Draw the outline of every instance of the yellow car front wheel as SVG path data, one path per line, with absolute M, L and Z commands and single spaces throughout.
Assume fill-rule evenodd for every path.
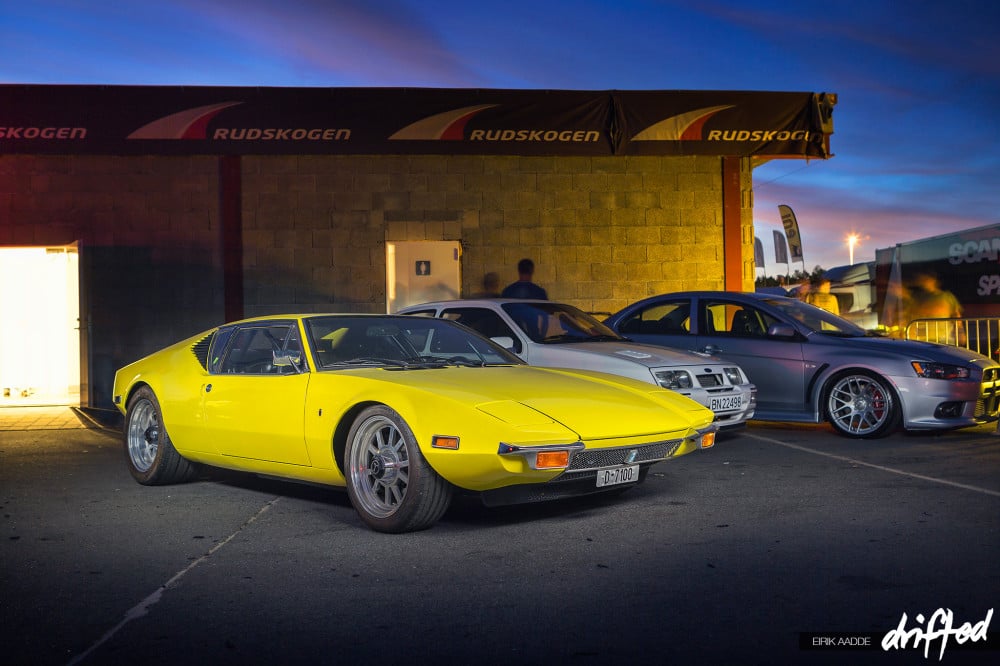
M 383 532 L 398 533 L 425 529 L 431 526 L 444 514 L 450 504 L 452 487 L 432 469 L 422 455 L 411 430 L 399 414 L 387 406 L 377 405 L 366 409 L 359 414 L 349 433 L 345 453 L 347 488 L 351 502 L 363 521 L 372 529 Z

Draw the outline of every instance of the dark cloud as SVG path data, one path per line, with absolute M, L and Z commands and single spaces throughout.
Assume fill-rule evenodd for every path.
M 474 75 L 460 56 L 452 53 L 425 16 L 408 3 L 390 0 L 248 0 L 179 0 L 191 13 L 213 23 L 217 30 L 243 40 L 245 51 L 256 59 L 263 57 L 285 60 L 291 68 L 310 72 L 311 79 L 328 76 L 331 84 L 376 85 L 412 85 L 423 81 L 425 85 L 458 86 L 474 85 Z

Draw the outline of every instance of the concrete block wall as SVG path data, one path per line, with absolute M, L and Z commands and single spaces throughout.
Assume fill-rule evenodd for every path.
M 724 284 L 721 158 L 708 157 L 312 156 L 242 156 L 242 219 L 245 315 L 314 310 L 381 312 L 385 311 L 385 241 L 458 240 L 462 246 L 462 293 L 478 292 L 485 272 L 498 272 L 504 285 L 516 278 L 516 261 L 529 256 L 537 263 L 536 279 L 554 298 L 594 312 L 612 312 L 643 296 L 683 289 L 721 289 Z M 81 305 L 90 342 L 86 350 L 97 406 L 108 404 L 113 370 L 145 354 L 224 321 L 218 156 L 54 156 L 0 155 L 0 246 L 81 245 Z M 750 166 L 741 173 L 744 289 L 753 286 L 753 241 Z
M 297 310 L 385 312 L 385 241 L 458 240 L 462 245 L 462 292 L 469 295 L 478 291 L 485 272 L 499 272 L 503 285 L 516 279 L 516 261 L 529 256 L 536 262 L 536 281 L 545 287 L 552 299 L 572 303 L 588 311 L 612 312 L 635 300 L 665 291 L 723 288 L 724 277 L 721 158 L 712 157 L 604 157 L 422 156 L 249 156 L 243 158 L 243 224 L 246 314 L 251 315 Z M 753 250 L 752 213 L 746 209 L 743 255 Z M 744 183 L 749 192 L 749 168 Z
M 141 322 L 144 340 L 167 343 L 217 323 L 222 302 L 219 245 L 218 157 L 0 156 L 0 246 L 80 245 L 81 282 L 87 313 L 114 326 L 115 344 L 127 349 L 135 344 L 127 333 L 128 321 Z
M 154 350 L 220 323 L 223 317 L 218 218 L 218 157 L 32 156 L 0 155 L 0 246 L 63 246 L 78 243 L 80 258 L 81 322 L 82 340 L 90 340 L 82 354 L 83 402 L 92 406 L 110 407 L 113 375 L 118 368 Z M 25 276 L 25 289 L 30 289 L 30 276 Z

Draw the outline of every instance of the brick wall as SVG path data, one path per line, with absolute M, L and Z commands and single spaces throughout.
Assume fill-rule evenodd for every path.
M 635 300 L 665 291 L 724 287 L 721 158 L 709 157 L 326 156 L 243 156 L 241 160 L 245 315 L 298 311 L 384 312 L 385 306 L 385 241 L 458 240 L 462 245 L 462 290 L 466 295 L 478 291 L 485 272 L 499 272 L 503 285 L 516 279 L 516 261 L 529 256 L 536 262 L 536 279 L 553 298 L 594 312 L 612 312 Z M 81 303 L 90 342 L 85 352 L 96 406 L 108 405 L 113 370 L 145 354 L 221 322 L 224 318 L 218 157 L 10 156 L 0 156 L 0 246 L 81 244 Z M 747 160 L 741 173 L 744 289 L 754 288 L 751 176 Z
M 80 243 L 82 337 L 82 400 L 85 405 L 110 407 L 113 376 L 115 369 L 156 349 L 220 323 L 222 310 L 222 287 L 218 239 L 218 158 L 210 157 L 1 156 L 0 161 L 0 246 L 57 246 Z M 25 289 L 31 289 L 31 276 L 25 276 Z
M 478 291 L 485 272 L 499 272 L 503 285 L 516 279 L 516 262 L 530 256 L 536 263 L 536 281 L 546 287 L 552 299 L 571 303 L 589 311 L 612 312 L 635 300 L 664 291 L 723 288 L 721 159 L 712 157 L 608 157 L 366 156 L 243 157 L 243 208 L 246 311 L 248 315 L 295 310 L 385 311 L 385 241 L 458 240 L 463 244 L 462 289 L 467 295 Z M 752 210 L 746 197 L 742 256 L 753 256 Z M 753 268 L 744 275 L 745 288 L 753 289 Z M 742 187 L 749 193 L 750 175 L 747 167 Z

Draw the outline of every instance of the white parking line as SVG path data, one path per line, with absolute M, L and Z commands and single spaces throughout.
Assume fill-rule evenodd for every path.
M 745 436 L 786 447 L 857 465 L 873 468 L 881 471 L 931 482 L 960 488 L 987 495 L 1000 497 L 1000 491 L 996 491 L 979 487 L 901 470 L 871 463 L 802 446 L 759 435 L 745 433 Z
M 272 507 L 281 498 L 275 498 L 268 502 L 255 514 L 246 521 L 232 534 L 218 543 L 203 555 L 192 562 L 169 579 L 154 592 L 128 611 L 120 622 L 106 633 L 86 650 L 68 662 L 68 666 L 74 666 L 82 661 L 97 648 L 109 640 L 128 623 L 147 614 L 150 608 L 160 601 L 163 592 L 177 584 L 184 576 L 228 543 L 247 527 Z

